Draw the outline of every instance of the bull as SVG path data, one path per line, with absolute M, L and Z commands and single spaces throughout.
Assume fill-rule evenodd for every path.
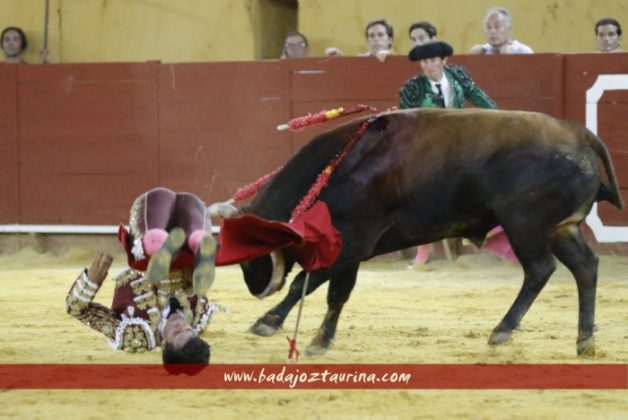
M 518 111 L 413 109 L 383 113 L 372 118 L 365 131 L 334 172 L 318 198 L 327 205 L 335 227 L 342 235 L 343 247 L 334 265 L 311 272 L 306 294 L 310 294 L 328 279 L 327 312 L 317 333 L 307 348 L 307 354 L 323 354 L 333 342 L 340 314 L 354 287 L 360 263 L 377 255 L 453 237 L 464 237 L 480 247 L 492 227 L 502 226 L 524 271 L 523 284 L 513 304 L 491 334 L 488 343 L 495 346 L 508 340 L 556 268 L 555 257 L 570 270 L 576 280 L 579 302 L 578 331 L 576 345 L 577 355 L 590 355 L 595 353 L 594 334 L 598 259 L 583 237 L 581 225 L 595 201 L 606 200 L 619 209 L 624 208 L 607 148 L 597 136 L 577 123 L 553 118 L 544 114 Z M 241 211 L 267 219 L 285 221 L 319 175 L 366 119 L 358 119 L 319 136 L 303 147 Z M 250 292 L 256 296 L 267 295 L 284 282 L 295 261 L 288 248 L 241 264 L 244 278 Z M 289 312 L 301 297 L 306 273 L 301 271 L 293 281 L 285 298 L 255 322 L 250 331 L 261 336 L 272 335 L 280 329 Z M 600 160 L 606 175 L 604 180 L 600 174 Z

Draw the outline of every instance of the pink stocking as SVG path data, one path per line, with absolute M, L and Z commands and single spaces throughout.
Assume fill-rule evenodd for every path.
M 485 244 L 484 249 L 493 254 L 505 260 L 513 262 L 519 261 L 514 253 L 507 237 L 500 225 L 490 232 Z
M 428 260 L 430 256 L 430 245 L 419 245 L 417 248 L 417 253 L 414 259 L 415 263 L 426 263 Z
M 151 256 L 155 254 L 162 246 L 165 242 L 168 236 L 168 234 L 165 230 L 156 228 L 147 231 L 143 236 L 142 241 L 144 252 L 146 256 Z
M 188 244 L 191 250 L 196 254 L 200 245 L 200 243 L 205 236 L 210 235 L 212 233 L 204 230 L 197 230 L 193 232 L 189 236 L 188 240 Z

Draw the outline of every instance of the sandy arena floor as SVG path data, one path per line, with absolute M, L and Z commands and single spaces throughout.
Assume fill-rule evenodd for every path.
M 324 356 L 301 359 L 306 363 L 614 363 L 628 364 L 628 257 L 605 256 L 601 257 L 597 305 L 597 355 L 591 359 L 576 358 L 577 294 L 574 280 L 562 265 L 532 307 L 511 342 L 494 348 L 485 344 L 490 333 L 512 303 L 520 287 L 522 275 L 519 266 L 502 262 L 487 255 L 462 256 L 457 262 L 436 261 L 425 271 L 408 271 L 404 262 L 370 263 L 363 266 L 351 298 L 343 311 L 334 347 Z M 220 418 L 422 418 L 468 418 L 477 419 L 560 418 L 617 419 L 628 418 L 628 391 L 440 391 L 410 390 L 310 391 L 306 390 L 84 391 L 10 391 L 0 391 L 0 418 Z M 159 363 L 160 352 L 133 355 L 110 350 L 104 337 L 77 322 L 64 312 L 64 300 L 71 283 L 91 257 L 91 253 L 75 250 L 58 257 L 25 249 L 17 254 L 0 256 L 0 316 L 3 332 L 0 338 L 0 363 Z M 229 313 L 216 315 L 205 336 L 212 345 L 212 363 L 284 363 L 288 350 L 285 336 L 293 332 L 297 308 L 286 321 L 283 333 L 266 339 L 248 334 L 248 326 L 283 297 L 283 291 L 262 301 L 248 294 L 238 267 L 220 267 L 209 298 L 228 307 Z M 299 336 L 300 348 L 311 340 L 325 313 L 326 284 L 306 300 Z M 107 305 L 111 302 L 113 283 L 106 281 L 96 300 Z M 124 259 L 119 255 L 114 262 L 113 274 L 123 268 Z

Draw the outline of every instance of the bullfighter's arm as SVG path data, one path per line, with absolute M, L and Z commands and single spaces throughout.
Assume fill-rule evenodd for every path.
M 421 75 L 412 78 L 406 81 L 399 91 L 399 109 L 407 109 L 411 108 L 420 107 L 422 102 L 425 98 L 425 89 L 419 76 Z
M 90 268 L 83 271 L 73 284 L 66 298 L 66 311 L 81 322 L 90 327 L 102 333 L 110 339 L 114 340 L 116 328 L 120 321 L 120 317 L 113 310 L 93 301 L 95 296 L 107 275 L 108 270 L 112 262 L 112 258 L 110 255 L 100 252 L 93 259 Z
M 465 98 L 475 105 L 476 107 L 490 109 L 495 109 L 496 105 L 494 101 L 480 88 L 475 83 L 465 68 L 461 66 L 453 64 L 447 64 L 446 69 L 450 71 L 463 88 Z
M 465 91 L 465 94 L 471 103 L 472 102 L 476 106 L 480 108 L 492 109 L 496 109 L 496 104 L 484 91 L 474 84 L 472 89 L 470 89 L 468 95 Z

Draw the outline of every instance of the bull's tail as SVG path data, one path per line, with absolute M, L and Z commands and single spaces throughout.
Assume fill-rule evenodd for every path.
M 596 201 L 600 201 L 604 200 L 609 202 L 617 208 L 622 209 L 624 205 L 620 194 L 614 169 L 607 147 L 603 143 L 600 138 L 593 133 L 587 130 L 587 141 L 600 158 L 607 174 L 608 184 L 601 181 L 599 189 L 596 196 Z

